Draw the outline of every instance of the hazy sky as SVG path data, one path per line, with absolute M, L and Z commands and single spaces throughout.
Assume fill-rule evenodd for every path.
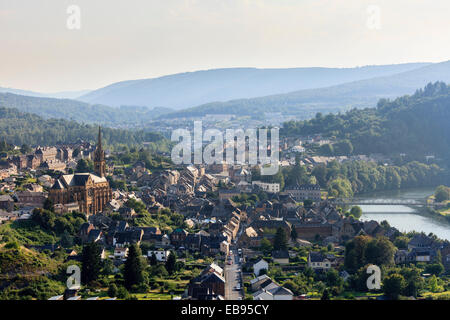
M 117 81 L 152 77 L 181 72 L 215 68 L 242 67 L 274 68 L 319 66 L 341 67 L 423 61 L 436 62 L 450 59 L 450 40 L 449 0 L 199 0 L 0 0 L 0 86 L 47 92 L 98 88 Z M 77 5 L 81 11 L 81 30 L 70 30 L 67 26 L 69 5 Z

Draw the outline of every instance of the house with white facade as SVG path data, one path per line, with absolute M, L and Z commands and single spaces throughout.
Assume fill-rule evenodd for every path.
M 149 258 L 154 254 L 158 262 L 166 262 L 170 254 L 170 251 L 168 250 L 149 250 L 147 254 L 148 259 Z
M 253 265 L 253 269 L 254 273 L 256 276 L 260 276 L 260 274 L 261 270 L 265 270 L 268 271 L 269 267 L 269 266 L 268 262 L 261 258 L 260 257 Z
M 267 183 L 259 181 L 252 181 L 252 187 L 257 186 L 263 190 L 264 191 L 270 193 L 279 193 L 280 191 L 280 184 L 278 183 Z
M 308 256 L 308 267 L 312 268 L 314 270 L 322 271 L 326 271 L 331 268 L 331 262 L 323 253 L 319 252 L 310 252 Z

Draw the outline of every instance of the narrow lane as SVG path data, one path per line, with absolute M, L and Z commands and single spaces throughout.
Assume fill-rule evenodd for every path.
M 226 282 L 225 299 L 228 300 L 238 300 L 243 299 L 242 276 L 242 272 L 241 265 L 239 261 L 239 255 L 233 250 L 233 253 L 228 257 L 231 257 L 232 264 L 228 264 L 228 258 L 225 267 L 225 278 Z M 238 250 L 236 248 L 233 249 Z

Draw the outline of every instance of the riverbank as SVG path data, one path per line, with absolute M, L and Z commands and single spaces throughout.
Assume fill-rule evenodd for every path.
M 423 207 L 400 205 L 361 205 L 362 212 L 361 221 L 374 220 L 379 222 L 386 220 L 392 226 L 403 232 L 409 232 L 414 231 L 419 232 L 432 233 L 436 234 L 439 238 L 450 240 L 450 217 L 446 217 L 428 207 Z M 434 188 L 422 188 L 418 189 L 413 189 L 389 191 L 377 192 L 366 194 L 360 198 L 375 200 L 387 200 L 392 199 L 396 200 L 407 199 L 413 199 L 422 200 L 427 198 L 434 193 Z
M 428 215 L 434 218 L 447 223 L 449 226 L 450 228 L 450 215 L 435 209 L 432 207 L 419 207 L 418 210 L 418 212 L 423 214 Z

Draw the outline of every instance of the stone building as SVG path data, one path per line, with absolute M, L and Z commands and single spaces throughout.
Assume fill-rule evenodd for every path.
M 101 130 L 99 127 L 98 143 L 94 155 L 94 168 L 95 174 L 87 173 L 78 173 L 67 175 L 62 175 L 55 183 L 50 191 L 49 196 L 50 200 L 55 204 L 59 204 L 78 203 L 80 211 L 88 215 L 96 214 L 103 211 L 104 207 L 112 200 L 112 191 L 105 176 L 106 165 L 105 162 L 105 154 L 102 148 Z
M 293 186 L 287 187 L 285 189 L 285 193 L 291 195 L 295 200 L 300 201 L 309 200 L 316 201 L 320 201 L 321 199 L 321 189 L 319 185 L 298 185 L 298 184 Z

